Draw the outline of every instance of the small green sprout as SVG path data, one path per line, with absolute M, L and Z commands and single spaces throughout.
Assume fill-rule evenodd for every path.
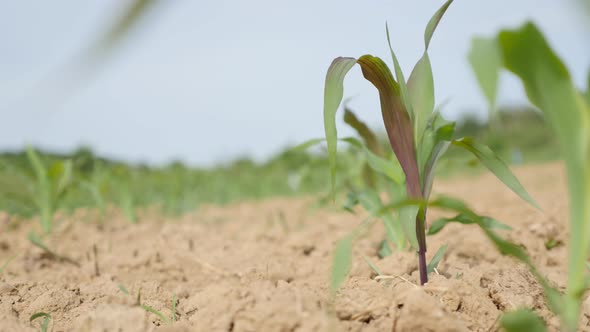
M 442 245 L 438 250 L 433 257 L 430 262 L 427 266 L 427 270 L 429 274 L 433 272 L 437 269 L 438 265 L 446 252 L 448 245 Z
M 40 326 L 40 331 L 43 332 L 47 332 L 49 327 L 50 322 L 52 318 L 50 314 L 43 312 L 39 312 L 32 315 L 29 320 L 30 323 L 40 318 L 44 318 Z
M 136 305 L 140 307 L 146 311 L 146 312 L 151 313 L 155 315 L 163 322 L 167 325 L 171 325 L 177 321 L 177 317 L 176 316 L 178 300 L 176 294 L 174 294 L 172 300 L 171 304 L 172 312 L 172 317 L 170 318 L 165 315 L 156 309 L 150 306 L 142 303 L 141 291 L 141 287 L 138 291 L 136 299 Z M 124 294 L 128 296 L 131 294 L 123 284 L 118 284 L 117 286 L 120 291 Z

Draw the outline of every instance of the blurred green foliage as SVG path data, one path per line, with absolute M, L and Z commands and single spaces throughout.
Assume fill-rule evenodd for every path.
M 54 209 L 70 212 L 79 207 L 96 208 L 103 216 L 108 206 L 118 206 L 131 222 L 137 221 L 137 208 L 156 207 L 164 214 L 174 216 L 196 209 L 203 203 L 225 204 L 241 200 L 261 199 L 276 196 L 289 196 L 311 194 L 320 194 L 320 201 L 329 201 L 329 170 L 327 158 L 324 150 L 308 152 L 288 148 L 262 164 L 245 158 L 211 168 L 201 168 L 189 167 L 179 162 L 174 162 L 162 167 L 128 164 L 99 157 L 87 148 L 81 148 L 71 154 L 39 153 L 39 158 L 46 167 L 70 160 L 72 164 L 72 181 Z M 522 162 L 535 162 L 553 160 L 559 157 L 557 142 L 545 123 L 541 114 L 529 109 L 506 109 L 500 112 L 502 131 L 493 135 L 489 132 L 487 124 L 472 117 L 466 117 L 458 123 L 457 134 L 461 136 L 474 136 L 481 142 L 488 144 L 507 161 Z M 25 152 L 0 154 L 0 210 L 23 217 L 32 217 L 39 211 L 23 193 L 37 185 L 35 173 Z M 364 161 L 359 155 L 357 150 L 342 148 L 339 153 L 338 173 L 347 175 L 342 177 L 336 189 L 343 193 L 362 184 Z M 439 174 L 453 174 L 474 166 L 473 159 L 459 149 L 451 149 L 439 166 Z M 379 144 L 385 147 L 387 143 L 384 133 L 378 137 Z

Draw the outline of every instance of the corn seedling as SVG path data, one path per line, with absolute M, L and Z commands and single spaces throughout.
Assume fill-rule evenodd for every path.
M 405 184 L 405 193 L 406 203 L 398 206 L 401 228 L 413 248 L 417 249 L 421 284 L 428 282 L 428 269 L 426 259 L 426 221 L 427 208 L 433 182 L 436 163 L 450 146 L 460 147 L 470 152 L 476 157 L 503 182 L 523 199 L 536 206 L 532 199 L 503 161 L 498 158 L 491 149 L 468 138 L 453 139 L 455 124 L 444 120 L 438 112 L 434 112 L 434 83 L 428 50 L 432 36 L 443 15 L 453 1 L 449 0 L 436 12 L 427 25 L 424 36 L 424 53 L 414 68 L 407 82 L 393 50 L 387 27 L 387 37 L 394 66 L 395 78 L 384 61 L 372 55 L 364 55 L 359 58 L 341 57 L 334 59 L 326 75 L 324 95 L 324 124 L 333 193 L 336 181 L 337 149 L 337 133 L 335 116 L 343 98 L 343 82 L 346 75 L 356 63 L 360 66 L 364 77 L 377 88 L 380 97 L 382 117 L 390 144 L 397 161 L 386 163 L 390 167 L 400 167 L 403 178 L 400 182 Z M 337 244 L 333 269 L 338 273 L 333 273 L 332 288 L 338 288 L 350 265 L 350 240 L 346 239 Z M 475 222 L 485 227 L 478 216 Z
M 48 330 L 51 319 L 52 319 L 50 314 L 43 312 L 39 312 L 34 314 L 30 317 L 29 321 L 31 324 L 36 320 L 40 318 L 43 318 L 42 322 L 40 326 L 40 331 L 43 332 L 47 332 Z
M 590 161 L 590 89 L 584 93 L 579 91 L 575 86 L 566 67 L 547 42 L 542 34 L 534 24 L 527 23 L 518 29 L 502 31 L 497 36 L 486 43 L 496 47 L 495 53 L 502 55 L 502 61 L 489 60 L 483 52 L 478 52 L 482 58 L 478 60 L 478 66 L 485 67 L 479 71 L 496 72 L 503 67 L 520 78 L 530 101 L 543 112 L 548 121 L 552 125 L 559 140 L 562 156 L 565 161 L 568 179 L 570 227 L 568 274 L 566 294 L 553 299 L 548 294 L 549 302 L 556 302 L 550 306 L 562 319 L 563 331 L 576 331 L 581 309 L 581 300 L 590 282 L 585 266 L 590 250 L 590 170 L 588 166 Z M 525 321 L 535 324 L 529 317 L 521 317 Z M 489 84 L 482 89 L 496 89 Z M 478 43 L 474 43 L 474 49 L 482 46 Z
M 26 153 L 29 161 L 34 173 L 36 181 L 36 185 L 31 190 L 33 200 L 39 212 L 41 225 L 45 234 L 51 233 L 53 227 L 53 218 L 59 204 L 72 180 L 72 165 L 71 161 L 61 161 L 55 162 L 51 167 L 46 168 L 33 148 L 27 147 Z
M 78 262 L 66 256 L 57 254 L 46 245 L 38 234 L 31 232 L 28 236 L 28 240 L 35 246 L 39 248 L 48 255 L 51 259 L 54 259 L 60 262 L 68 263 L 79 267 L 80 265 Z
M 176 322 L 177 320 L 176 314 L 178 301 L 176 294 L 174 294 L 172 300 L 171 305 L 172 313 L 172 317 L 170 318 L 165 315 L 152 307 L 142 303 L 141 288 L 138 291 L 136 299 L 136 305 L 140 307 L 147 312 L 155 315 L 163 322 L 167 325 L 170 325 Z M 119 284 L 118 289 L 126 295 L 130 297 L 130 293 L 127 289 L 123 284 Z

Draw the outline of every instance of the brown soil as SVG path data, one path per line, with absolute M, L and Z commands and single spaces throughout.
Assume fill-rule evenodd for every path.
M 428 285 L 418 288 L 416 253 L 398 252 L 384 259 L 377 258 L 377 247 L 384 234 L 380 223 L 355 244 L 351 276 L 331 304 L 327 288 L 332 252 L 335 242 L 353 229 L 365 217 L 339 211 L 335 208 L 314 209 L 314 199 L 279 199 L 237 204 L 225 207 L 207 207 L 171 223 L 152 213 L 142 217 L 139 225 L 130 225 L 117 215 L 102 224 L 89 221 L 86 215 L 68 217 L 47 244 L 59 255 L 65 255 L 79 265 L 55 258 L 32 246 L 25 237 L 37 223 L 22 223 L 10 230 L 8 215 L 0 216 L 0 266 L 10 257 L 17 255 L 0 276 L 0 331 L 38 331 L 41 319 L 30 324 L 29 317 L 36 312 L 48 312 L 53 317 L 50 327 L 53 331 L 461 331 L 496 331 L 498 318 L 503 311 L 524 307 L 532 308 L 545 319 L 554 332 L 560 322 L 547 311 L 541 289 L 524 267 L 497 252 L 476 226 L 451 225 L 429 240 L 430 256 L 443 244 L 449 244 L 448 250 Z M 560 289 L 564 289 L 566 277 L 567 200 L 561 163 L 518 168 L 516 173 L 545 211 L 539 212 L 528 206 L 490 175 L 437 183 L 436 191 L 465 199 L 475 210 L 513 226 L 514 230 L 501 234 L 525 247 L 543 273 Z M 172 318 L 172 299 L 177 295 L 176 322 L 170 325 L 136 305 L 139 290 L 142 302 Z M 390 278 L 378 281 L 363 259 L 363 254 Z M 589 331 L 590 303 L 587 299 L 581 323 Z M 545 247 L 549 240 L 558 244 L 550 250 Z M 442 216 L 436 211 L 431 211 L 430 220 Z

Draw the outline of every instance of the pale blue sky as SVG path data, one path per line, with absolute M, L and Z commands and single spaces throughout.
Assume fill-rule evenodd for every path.
M 278 0 L 216 1 L 167 0 L 140 28 L 99 74 L 58 109 L 34 101 L 45 100 L 31 92 L 38 81 L 79 51 L 99 32 L 123 0 L 0 0 L 0 110 L 2 114 L 0 150 L 21 149 L 26 142 L 55 150 L 69 150 L 83 144 L 89 145 L 100 154 L 131 161 L 145 161 L 158 164 L 177 159 L 200 165 L 208 165 L 248 154 L 262 161 L 285 146 L 323 135 L 322 109 L 323 81 L 327 67 L 335 56 L 359 56 L 368 52 L 389 60 L 384 28 L 385 21 L 389 21 L 393 46 L 407 75 L 422 51 L 423 29 L 429 18 L 443 1 L 421 0 L 321 0 L 282 1 Z M 566 62 L 576 81 L 582 86 L 590 65 L 590 44 L 588 40 L 588 16 L 584 16 L 573 0 L 500 0 L 490 1 L 456 0 L 439 26 L 430 47 L 438 102 L 451 99 L 443 113 L 451 119 L 464 111 L 485 112 L 485 105 L 465 59 L 471 38 L 476 35 L 490 35 L 502 27 L 514 27 L 531 18 L 542 28 L 551 43 Z M 351 104 L 362 118 L 377 128 L 382 127 L 376 91 L 362 78 L 357 68 L 345 82 L 345 96 L 357 96 Z M 514 79 L 505 74 L 500 94 L 500 104 L 525 103 L 524 94 Z M 348 132 L 340 125 L 343 136 Z

